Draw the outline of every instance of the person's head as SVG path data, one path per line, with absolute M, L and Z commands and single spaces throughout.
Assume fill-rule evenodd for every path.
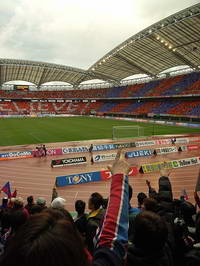
M 27 201 L 29 205 L 32 205 L 34 201 L 33 196 L 29 196 L 28 198 L 27 196 Z
M 168 233 L 167 226 L 165 222 L 160 216 L 153 212 L 147 211 L 143 211 L 137 215 L 135 219 L 134 234 L 134 241 L 133 241 L 136 247 L 142 250 L 146 253 L 156 252 L 162 249 L 164 246 L 167 239 Z
M 139 193 L 138 193 L 137 197 L 138 203 L 138 207 L 141 207 L 143 204 L 145 198 L 147 198 L 147 195 L 145 193 L 141 192 Z
M 10 218 L 10 225 L 12 229 L 13 232 L 15 232 L 25 223 L 27 219 L 27 215 L 26 214 L 22 209 L 17 209 L 19 210 L 16 210 L 12 212 L 11 211 Z
M 95 210 L 99 209 L 102 205 L 103 199 L 102 195 L 97 192 L 93 193 L 92 193 L 89 199 L 88 206 L 89 209 L 93 211 L 94 210 Z
M 58 197 L 56 198 L 52 201 L 51 206 L 53 208 L 65 208 L 66 202 L 66 200 L 65 199 L 61 197 Z
M 84 250 L 84 246 L 79 234 L 71 222 L 64 218 L 62 214 L 59 214 L 59 210 L 51 210 L 50 212 L 47 211 L 31 216 L 27 222 L 18 230 L 9 243 L 9 244 L 3 255 L 1 256 L 0 261 L 1 265 L 8 266 L 16 264 L 16 262 L 20 262 L 20 266 L 42 266 L 46 265 L 51 266 L 72 266 L 70 265 L 79 266 L 85 266 L 89 265 L 86 254 Z M 58 213 L 54 214 L 54 211 Z
M 14 209 L 18 209 L 23 208 L 23 204 L 24 204 L 23 198 L 19 197 L 14 199 L 13 207 Z
M 185 201 L 180 204 L 180 210 L 183 218 L 187 226 L 195 226 L 195 223 L 192 217 L 196 214 L 196 209 L 194 205 L 190 202 L 189 201 Z
M 75 203 L 75 209 L 78 214 L 79 215 L 80 215 L 84 214 L 85 210 L 86 203 L 85 202 L 81 200 L 77 200 Z
M 8 198 L 6 197 L 5 196 L 2 200 L 2 206 L 0 207 L 5 208 L 6 208 L 8 204 Z
M 153 198 L 145 198 L 143 204 L 143 206 L 144 210 L 149 211 L 156 212 L 158 202 Z
M 45 207 L 46 206 L 46 202 L 45 198 L 41 197 L 39 197 L 36 202 L 36 204 L 42 207 Z

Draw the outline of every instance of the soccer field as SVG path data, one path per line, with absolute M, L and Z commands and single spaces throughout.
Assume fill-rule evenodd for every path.
M 13 145 L 32 144 L 56 142 L 63 142 L 81 140 L 103 139 L 108 138 L 112 138 L 112 126 L 133 126 L 138 125 L 145 128 L 144 130 L 145 136 L 156 135 L 175 134 L 190 133 L 199 132 L 200 130 L 191 128 L 171 126 L 161 125 L 154 125 L 146 123 L 138 123 L 130 121 L 115 120 L 107 119 L 84 117 L 61 117 L 57 118 L 16 118 L 0 119 L 0 146 Z

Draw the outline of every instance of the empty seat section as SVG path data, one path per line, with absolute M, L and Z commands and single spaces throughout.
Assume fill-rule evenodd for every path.
M 115 87 L 113 88 L 109 91 L 107 92 L 106 97 L 109 98 L 119 97 L 119 96 L 122 92 L 124 88 L 125 87 Z
M 171 101 L 164 101 L 163 103 L 162 101 L 160 105 L 153 108 L 152 109 L 152 113 L 159 114 L 169 113 L 168 112 L 169 110 L 179 104 L 181 102 Z
M 144 104 L 143 102 L 135 102 L 131 104 L 124 109 L 123 108 L 123 112 L 130 113 L 136 112 L 134 111 L 138 109 L 136 108 L 138 108 Z
M 163 93 L 163 95 L 170 95 L 168 96 L 182 94 L 182 92 L 186 90 L 189 87 L 200 78 L 197 77 L 199 76 L 195 74 L 197 73 L 193 73 L 188 75 L 183 75 L 181 80 L 180 80 L 175 84 L 168 89 L 168 90 Z
M 138 91 L 136 95 L 138 97 L 142 97 L 147 95 L 149 91 L 151 91 L 152 90 L 160 84 L 160 80 L 155 80 L 157 81 L 152 81 L 148 83 L 144 83 L 143 85 Z
M 162 103 L 158 102 L 147 102 L 137 108 L 136 113 L 139 114 L 143 114 L 152 113 L 152 109 L 157 107 Z
M 143 84 L 136 84 L 134 85 L 129 85 L 129 86 L 124 88 L 119 96 L 122 97 L 133 97 L 137 94 L 138 90 L 142 87 Z
M 165 80 L 161 80 L 161 82 L 154 88 L 150 90 L 149 91 L 145 96 L 159 96 L 163 94 L 166 90 L 181 79 L 181 76 L 179 76 Z
M 116 103 L 104 103 L 98 110 L 98 112 L 110 112 L 111 109 L 116 105 L 118 104 Z

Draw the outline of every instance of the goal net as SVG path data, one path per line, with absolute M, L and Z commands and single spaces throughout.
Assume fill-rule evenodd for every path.
M 144 136 L 144 128 L 139 126 L 113 126 L 112 131 L 112 138 L 116 140 L 116 139 L 131 138 Z

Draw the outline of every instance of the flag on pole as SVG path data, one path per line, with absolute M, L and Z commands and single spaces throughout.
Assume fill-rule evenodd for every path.
M 1 191 L 3 191 L 6 195 L 7 193 L 8 198 L 11 198 L 12 194 L 11 195 L 10 183 L 8 182 L 2 187 Z
M 13 192 L 11 197 L 14 198 L 18 197 L 17 196 L 17 189 L 15 189 L 14 192 Z

